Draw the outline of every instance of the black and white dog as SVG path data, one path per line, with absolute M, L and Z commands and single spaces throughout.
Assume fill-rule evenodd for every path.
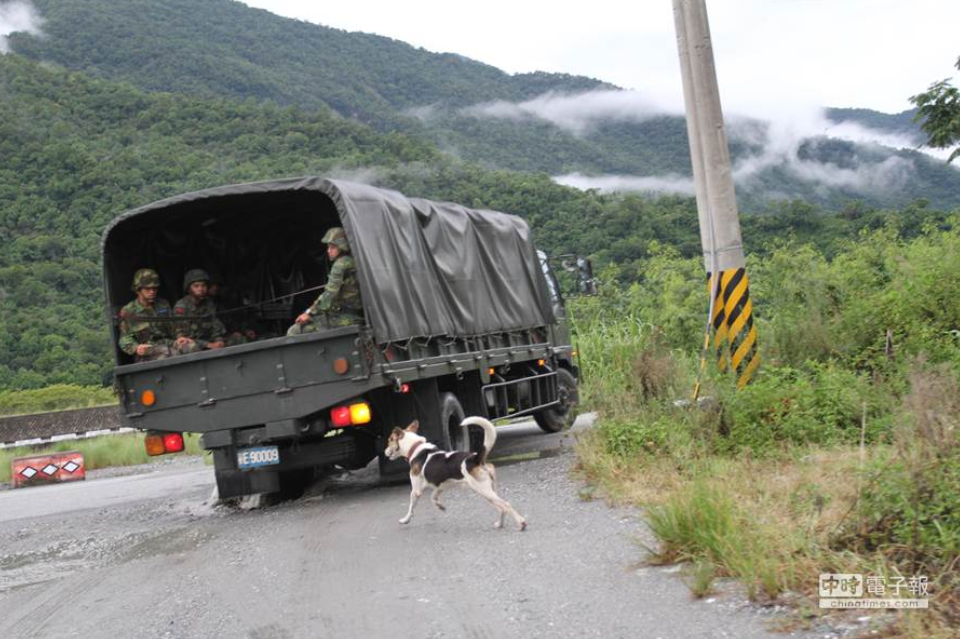
M 433 487 L 432 501 L 442 512 L 446 508 L 438 501 L 442 492 L 451 485 L 464 483 L 475 492 L 490 502 L 499 511 L 499 517 L 494 526 L 501 529 L 506 513 L 512 515 L 520 531 L 526 530 L 526 521 L 509 503 L 496 494 L 496 473 L 493 465 L 486 460 L 496 440 L 496 429 L 489 420 L 477 416 L 464 419 L 461 426 L 477 425 L 484 430 L 483 450 L 479 453 L 443 451 L 418 434 L 419 422 L 414 420 L 406 429 L 394 428 L 389 438 L 384 454 L 391 459 L 406 458 L 410 464 L 411 495 L 408 512 L 399 522 L 406 525 L 411 519 L 415 505 L 428 485 Z

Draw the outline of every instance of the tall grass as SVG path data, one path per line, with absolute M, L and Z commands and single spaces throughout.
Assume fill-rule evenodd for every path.
M 693 561 L 694 591 L 703 595 L 715 575 L 732 575 L 744 581 L 752 597 L 771 598 L 787 590 L 812 593 L 818 572 L 861 572 L 867 574 L 926 574 L 936 586 L 938 611 L 923 618 L 902 614 L 896 630 L 906 637 L 937 636 L 960 625 L 960 419 L 957 381 L 960 365 L 960 236 L 957 219 L 942 229 L 927 229 L 924 235 L 904 242 L 893 227 L 866 234 L 830 262 L 811 247 L 784 244 L 748 266 L 764 364 L 750 385 L 738 392 L 731 377 L 710 369 L 704 381 L 705 404 L 676 406 L 674 400 L 687 397 L 696 373 L 707 303 L 701 265 L 660 248 L 651 252 L 644 282 L 620 288 L 610 270 L 598 296 L 571 306 L 584 373 L 584 399 L 601 417 L 596 427 L 578 444 L 579 466 L 586 479 L 601 485 L 612 498 L 647 506 L 648 519 L 661 544 L 655 559 Z

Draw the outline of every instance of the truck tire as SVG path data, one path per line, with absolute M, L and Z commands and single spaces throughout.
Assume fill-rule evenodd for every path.
M 577 416 L 577 408 L 579 401 L 579 393 L 576 378 L 568 370 L 560 368 L 557 372 L 557 387 L 559 404 L 534 414 L 535 421 L 542 430 L 553 433 L 564 430 L 572 426 Z
M 469 442 L 464 436 L 460 425 L 465 416 L 463 408 L 456 396 L 450 392 L 442 392 L 440 396 L 440 415 L 444 449 L 451 451 L 470 451 Z

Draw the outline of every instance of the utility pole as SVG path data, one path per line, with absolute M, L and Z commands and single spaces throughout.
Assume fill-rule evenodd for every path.
M 725 131 L 705 0 L 673 0 L 674 14 L 686 109 L 686 117 L 704 260 L 710 301 L 701 368 L 702 373 L 709 349 L 711 329 L 714 333 L 714 348 L 720 370 L 732 369 L 736 373 L 738 386 L 742 388 L 748 383 L 760 362 L 747 277 L 728 146 Z M 699 379 L 693 395 L 699 395 Z

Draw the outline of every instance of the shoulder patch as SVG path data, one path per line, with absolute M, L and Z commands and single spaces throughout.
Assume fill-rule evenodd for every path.
M 185 315 L 185 310 L 182 306 L 177 306 L 175 309 L 175 313 L 178 315 Z

